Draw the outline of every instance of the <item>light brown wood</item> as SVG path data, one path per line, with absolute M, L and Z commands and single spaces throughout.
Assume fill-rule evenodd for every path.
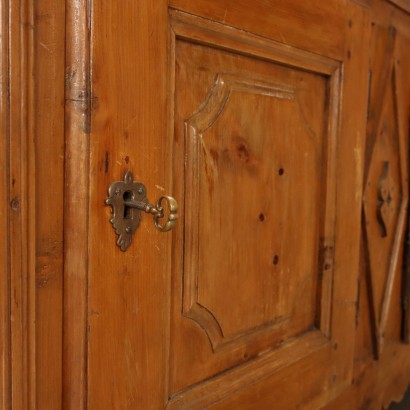
M 8 25 L 8 40 L 9 44 L 7 77 L 8 97 L 8 117 L 6 121 L 8 128 L 8 187 L 9 225 L 8 236 L 9 266 L 8 275 L 9 291 L 10 371 L 10 402 L 13 408 L 27 408 L 31 409 L 35 407 L 35 335 L 34 331 L 35 313 L 35 184 L 34 153 L 33 72 L 33 13 L 31 1 L 8 1 L 7 10 L 9 14 Z
M 408 0 L 388 0 L 393 4 L 394 4 L 400 8 L 410 13 L 410 1 Z
M 375 96 L 369 100 L 368 133 L 365 158 L 363 223 L 364 247 L 366 263 L 366 273 L 370 287 L 373 336 L 377 344 L 377 356 L 382 349 L 393 284 L 397 273 L 402 270 L 400 254 L 402 248 L 408 201 L 408 181 L 407 138 L 399 121 L 402 116 L 400 111 L 403 98 L 399 98 L 402 88 L 401 79 L 397 75 L 397 63 L 395 59 L 395 47 L 396 33 L 393 28 L 385 29 L 374 25 L 372 32 L 372 47 L 370 57 L 370 95 Z
M 0 223 L 5 227 L 0 234 L 0 408 L 91 409 L 320 409 L 380 409 L 401 398 L 410 380 L 408 296 L 409 272 L 402 268 L 405 233 L 408 220 L 410 77 L 410 17 L 406 0 L 291 1 L 199 0 L 121 1 L 83 0 L 1 0 L 0 5 L 0 181 Z M 126 170 L 146 186 L 149 201 L 154 203 L 161 194 L 173 195 L 179 203 L 179 219 L 173 233 L 161 234 L 145 213 L 128 251 L 120 252 L 109 220 L 111 209 L 104 204 L 110 182 L 123 179 Z
M 343 52 L 343 36 L 344 26 L 343 9 L 344 3 L 338 0 L 331 2 L 320 2 L 313 0 L 301 2 L 297 0 L 292 0 L 285 3 L 278 0 L 269 1 L 259 0 L 253 1 L 251 6 L 247 0 L 228 0 L 217 2 L 209 2 L 205 0 L 192 1 L 188 0 L 170 0 L 169 3 L 171 7 L 227 25 L 265 37 L 273 39 L 287 45 L 313 51 L 319 54 L 339 59 Z
M 168 76 L 167 65 L 168 13 L 166 1 L 141 1 L 109 2 L 102 0 L 93 2 L 91 46 L 92 64 L 91 68 L 93 108 L 91 117 L 90 152 L 90 182 L 89 247 L 88 304 L 86 313 L 88 317 L 88 408 L 95 409 L 115 407 L 126 408 L 163 408 L 167 400 L 167 369 L 169 321 L 170 249 L 172 234 L 162 234 L 156 230 L 151 217 L 145 215 L 140 228 L 134 236 L 132 245 L 124 254 L 116 245 L 116 236 L 109 222 L 111 208 L 103 205 L 111 181 L 122 180 L 126 170 L 131 169 L 135 180 L 145 183 L 149 200 L 155 202 L 160 195 L 166 193 L 173 194 L 170 182 L 171 137 L 169 131 L 167 98 Z
M 330 332 L 331 284 L 333 273 L 334 209 L 334 186 L 335 145 L 337 138 L 337 104 L 330 103 L 329 118 L 324 119 L 323 110 L 327 78 L 296 71 L 301 66 L 315 72 L 330 75 L 330 101 L 338 101 L 338 63 L 279 45 L 175 12 L 173 26 L 176 35 L 175 124 L 176 152 L 180 151 L 176 163 L 182 164 L 185 157 L 185 170 L 176 164 L 175 176 L 186 174 L 184 187 L 181 180 L 174 183 L 177 197 L 186 196 L 183 204 L 185 248 L 175 253 L 184 255 L 184 263 L 177 262 L 172 272 L 183 271 L 184 283 L 175 274 L 171 339 L 171 391 L 178 392 L 193 384 L 241 363 L 280 342 L 285 346 L 286 340 L 316 326 L 327 336 Z M 206 407 L 229 396 L 229 392 L 213 390 L 205 382 L 195 386 L 192 394 L 186 390 L 171 401 L 170 408 Z M 273 359 L 264 363 L 266 373 L 256 366 L 252 371 L 259 380 L 277 369 L 277 362 L 297 361 L 296 349 L 283 347 L 283 353 L 276 352 Z M 236 382 L 236 389 L 240 390 L 255 382 L 251 376 L 246 377 L 250 369 L 239 366 L 237 372 L 242 382 Z M 301 337 L 307 347 L 298 353 L 303 357 L 318 348 Z M 225 386 L 233 377 L 228 371 L 224 377 L 217 377 L 219 386 Z M 313 208 L 301 209 L 296 189 Z M 197 333 L 187 318 L 203 328 L 206 334 Z M 315 109 L 309 102 L 314 89 L 318 102 Z M 302 267 L 292 253 L 304 254 Z M 277 61 L 296 67 L 292 69 L 278 66 Z M 192 368 L 195 355 L 200 355 L 201 360 Z M 316 281 L 316 273 L 320 270 L 321 286 Z M 287 221 L 294 220 L 298 227 L 291 228 Z M 300 148 L 300 158 L 293 150 L 297 144 Z M 217 51 L 216 47 L 228 49 L 230 53 Z M 179 298 L 178 288 L 182 288 L 183 302 Z M 302 220 L 312 224 L 302 228 Z M 299 185 L 294 182 L 312 177 Z M 268 63 L 256 60 L 262 55 Z M 249 57 L 234 56 L 236 51 Z M 208 337 L 212 348 L 208 354 Z M 280 231 L 286 224 L 290 230 Z M 182 318 L 179 310 L 183 303 Z M 178 148 L 185 145 L 185 152 Z
M 10 308 L 9 299 L 10 291 L 9 280 L 10 276 L 9 243 L 9 183 L 8 179 L 9 165 L 9 131 L 8 120 L 9 116 L 8 97 L 8 88 L 9 84 L 8 77 L 9 68 L 8 63 L 8 43 L 7 39 L 8 27 L 8 12 L 5 2 L 0 2 L 0 70 L 2 81 L 0 81 L 0 122 L 1 126 L 0 131 L 0 175 L 1 181 L 0 186 L 4 193 L 0 198 L 0 223 L 3 228 L 0 231 L 0 331 L 0 405 L 1 409 L 7 409 L 11 407 L 11 398 L 10 393 L 11 385 L 10 362 L 10 328 L 9 324 L 10 316 Z
M 89 144 L 91 103 L 90 80 L 89 3 L 84 0 L 66 1 L 66 44 L 65 105 L 65 135 L 64 222 L 64 305 L 63 378 L 63 409 L 85 409 L 87 405 L 87 359 L 88 325 L 87 321 L 88 271 L 88 254 L 89 186 Z
M 36 397 L 37 408 L 62 409 L 62 373 L 63 267 L 63 241 L 64 137 L 64 77 L 65 35 L 61 29 L 64 25 L 64 4 L 47 0 L 35 2 L 35 21 L 36 35 L 34 39 L 35 63 L 34 67 L 35 85 L 35 106 L 36 124 L 35 133 L 36 147 L 35 151 L 36 159 L 36 298 Z
M 401 342 L 402 334 L 402 311 L 401 286 L 402 282 L 401 257 L 399 252 L 398 260 L 400 261 L 396 269 L 392 270 L 393 276 L 388 293 L 385 292 L 389 283 L 384 277 L 376 283 L 382 293 L 387 294 L 390 300 L 389 306 L 385 311 L 385 335 L 378 335 L 372 318 L 382 311 L 374 308 L 375 298 L 373 298 L 372 284 L 370 280 L 367 262 L 363 256 L 360 266 L 359 289 L 357 305 L 355 367 L 351 386 L 335 401 L 329 404 L 326 409 L 335 410 L 348 408 L 361 409 L 374 409 L 387 408 L 391 401 L 399 401 L 409 383 L 409 356 L 408 347 Z M 395 74 L 394 80 L 390 76 L 389 95 L 384 101 L 384 116 L 388 123 L 399 128 L 393 133 L 387 131 L 392 137 L 378 155 L 391 155 L 388 146 L 402 136 L 408 134 L 409 123 L 408 118 L 410 90 L 408 71 L 403 69 L 409 61 L 408 48 L 408 29 L 400 25 L 400 19 L 392 13 L 387 13 L 387 9 L 379 6 L 374 8 L 371 14 L 366 10 L 352 10 L 354 20 L 359 14 L 368 18 L 368 44 L 375 41 L 374 36 L 388 36 L 388 25 L 401 26 L 396 32 L 395 49 L 393 59 Z M 371 67 L 373 71 L 379 72 L 388 59 L 385 58 L 385 41 L 380 40 L 374 48 L 366 47 L 360 51 L 364 61 L 372 59 Z M 396 114 L 392 113 L 391 102 L 394 97 L 397 97 Z M 378 337 L 382 336 L 383 349 L 378 356 L 379 348 Z M 408 145 L 407 137 L 403 137 L 405 153 Z M 377 103 L 374 93 L 370 105 Z M 408 184 L 407 176 L 404 181 L 404 190 Z M 380 138 L 385 138 L 386 132 L 380 134 Z M 375 67 L 375 57 L 380 65 Z M 355 36 L 351 41 L 357 45 Z M 399 155 L 395 154 L 396 165 Z M 405 163 L 409 158 L 405 154 Z M 387 237 L 388 245 L 392 241 Z M 382 252 L 381 246 L 377 252 Z M 363 248 L 362 256 L 366 254 Z M 390 237 L 395 233 L 389 232 Z M 382 267 L 375 266 L 377 270 Z M 369 121 L 373 120 L 369 115 Z M 379 308 L 381 296 L 379 296 Z M 406 165 L 404 172 L 408 169 Z

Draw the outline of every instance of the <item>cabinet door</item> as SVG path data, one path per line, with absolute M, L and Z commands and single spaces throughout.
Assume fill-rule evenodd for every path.
M 88 291 L 79 297 L 74 288 L 66 288 L 67 344 L 66 359 L 84 363 L 66 380 L 73 394 L 66 394 L 67 407 L 87 401 L 89 408 L 166 409 L 271 409 L 320 408 L 350 383 L 360 227 L 361 155 L 360 134 L 351 131 L 361 107 L 352 97 L 354 73 L 343 80 L 344 34 L 349 26 L 340 12 L 342 1 L 322 2 L 236 1 L 143 1 L 107 2 L 92 1 L 89 66 L 91 122 L 81 129 L 91 138 L 89 148 L 70 151 L 66 165 L 73 175 L 83 175 L 80 198 L 89 204 L 89 213 L 68 221 L 67 230 L 85 222 L 84 244 L 74 234 L 68 238 L 67 249 L 87 248 L 85 265 L 69 265 L 66 271 L 69 282 L 81 276 Z M 151 202 L 164 193 L 174 196 L 179 205 L 179 220 L 172 233 L 160 234 L 146 214 L 125 253 L 116 246 L 116 235 L 110 224 L 110 208 L 103 205 L 110 182 L 123 179 L 125 171 L 132 170 L 135 179 L 145 184 Z M 78 160 L 89 155 L 89 167 L 78 167 Z M 341 121 L 351 114 L 350 127 Z M 88 341 L 84 350 L 79 333 Z M 67 81 L 79 74 L 72 72 Z
M 256 390 L 250 387 L 257 381 L 260 389 L 269 386 L 269 394 L 264 392 L 263 403 L 277 402 L 280 391 L 285 405 L 295 406 L 315 396 L 313 389 L 331 390 L 340 377 L 333 352 L 331 327 L 333 298 L 332 286 L 334 275 L 336 175 L 340 78 L 339 62 L 272 42 L 227 27 L 176 12 L 171 14 L 174 53 L 171 61 L 175 66 L 173 124 L 174 181 L 173 191 L 180 201 L 182 220 L 174 236 L 173 251 L 171 302 L 170 375 L 171 408 L 202 408 L 232 395 L 243 396 L 251 403 Z M 293 384 L 311 378 L 305 390 L 291 399 Z M 283 384 L 284 373 L 289 377 L 289 383 Z

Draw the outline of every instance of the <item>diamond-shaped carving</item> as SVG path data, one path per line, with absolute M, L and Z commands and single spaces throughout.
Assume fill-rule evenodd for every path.
M 365 185 L 363 201 L 364 217 L 364 240 L 370 287 L 370 296 L 371 310 L 376 350 L 376 355 L 380 354 L 382 348 L 394 279 L 397 271 L 400 248 L 404 232 L 405 215 L 408 198 L 406 183 L 407 164 L 404 140 L 399 129 L 397 107 L 397 94 L 394 68 L 391 60 L 386 64 L 392 67 L 385 71 L 385 80 L 384 93 L 379 95 L 381 101 L 376 101 L 376 105 L 380 104 L 379 108 L 374 110 L 378 115 L 368 122 L 373 126 L 368 137 L 367 156 L 367 166 L 365 170 Z

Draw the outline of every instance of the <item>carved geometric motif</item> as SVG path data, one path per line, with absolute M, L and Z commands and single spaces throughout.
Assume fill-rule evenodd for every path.
M 384 34 L 376 28 L 373 35 L 380 39 L 383 34 L 385 49 L 383 54 L 373 53 L 373 75 L 377 75 L 377 79 L 372 77 L 371 92 L 372 97 L 370 101 L 365 162 L 363 209 L 364 219 L 363 223 L 364 245 L 368 282 L 370 286 L 369 293 L 370 312 L 375 356 L 379 356 L 382 350 L 393 285 L 400 262 L 399 256 L 402 243 L 408 198 L 407 179 L 407 163 L 404 140 L 398 119 L 397 80 L 396 82 L 394 55 L 395 31 L 391 28 Z
M 326 276 L 332 273 L 333 254 L 326 258 L 326 264 L 321 259 L 323 241 L 316 236 L 320 230 L 330 241 L 331 233 L 327 231 L 333 225 L 323 226 L 318 210 L 320 185 L 329 183 L 329 174 L 320 181 L 318 168 L 312 164 L 322 161 L 325 165 L 326 154 L 320 150 L 325 137 L 308 128 L 300 128 L 300 121 L 308 121 L 296 96 L 297 90 L 288 84 L 255 79 L 233 74 L 219 73 L 204 102 L 194 114 L 185 121 L 186 158 L 187 166 L 186 187 L 190 194 L 186 203 L 190 228 L 186 241 L 183 298 L 183 315 L 197 322 L 206 333 L 214 350 L 233 342 L 254 338 L 261 333 L 271 332 L 276 328 L 291 335 L 299 333 L 313 325 L 316 316 L 321 314 L 316 306 L 321 305 L 326 313 L 330 302 L 326 286 L 323 294 L 318 289 L 315 270 L 321 268 L 321 261 L 326 265 Z M 238 195 L 236 214 L 242 216 L 237 223 L 248 225 L 255 223 L 248 219 L 251 203 L 269 198 L 258 218 L 254 231 L 247 231 L 249 235 L 257 234 L 258 226 L 276 231 L 276 248 L 285 246 L 283 229 L 278 225 L 286 212 L 279 199 L 271 196 L 282 189 L 293 190 L 303 179 L 310 188 L 305 194 L 300 190 L 291 197 L 299 198 L 299 226 L 310 239 L 291 243 L 297 254 L 297 249 L 309 250 L 309 256 L 302 265 L 297 265 L 277 254 L 272 255 L 271 266 L 284 265 L 276 269 L 293 273 L 283 274 L 282 280 L 270 278 L 268 272 L 259 274 L 260 280 L 268 280 L 266 288 L 273 294 L 263 294 L 263 286 L 255 290 L 253 299 L 240 290 L 256 284 L 244 276 L 244 267 L 230 268 L 220 260 L 224 267 L 215 262 L 211 265 L 206 263 L 207 257 L 199 254 L 206 249 L 214 256 L 217 251 L 203 239 L 208 229 L 201 220 L 210 225 L 220 208 L 209 211 L 201 206 L 204 199 L 212 197 L 211 205 L 222 200 L 221 207 L 233 203 L 228 194 L 214 194 L 220 192 L 224 184 Z M 228 240 L 227 232 L 231 229 L 230 243 L 226 242 L 226 248 L 242 249 L 242 261 L 246 263 L 246 250 L 241 243 L 247 243 L 249 238 L 240 239 L 240 231 L 226 222 L 215 234 L 214 242 L 220 244 L 222 236 Z M 271 131 L 273 135 L 269 138 L 270 128 L 278 129 L 282 128 L 269 126 L 269 118 L 282 125 L 283 141 L 300 139 L 301 149 L 292 154 L 293 144 L 275 139 L 278 132 Z M 289 160 L 287 170 L 280 168 L 275 171 L 271 170 L 279 151 L 298 159 Z M 247 181 L 254 186 L 256 198 L 248 197 L 237 190 L 237 185 Z M 236 316 L 220 310 L 221 302 L 220 289 L 225 289 L 225 300 L 238 301 L 230 307 Z M 255 243 L 249 242 L 248 252 L 254 255 L 260 255 L 260 267 L 265 266 L 263 262 L 265 245 L 258 248 Z M 295 168 L 296 164 L 305 169 L 300 176 L 287 179 L 283 174 Z M 286 125 L 280 114 L 285 110 L 286 116 L 293 112 L 295 126 Z M 326 315 L 317 320 L 317 327 L 322 320 L 323 332 L 328 325 Z M 305 305 L 304 311 L 291 307 L 299 303 Z M 260 181 L 265 179 L 274 185 L 263 187 Z M 253 121 L 243 119 L 253 110 Z M 303 135 L 305 131 L 311 134 L 310 144 Z M 238 277 L 229 285 L 228 276 Z M 256 160 L 259 145 L 264 147 Z M 310 215 L 308 220 L 303 216 L 307 211 Z M 229 219 L 229 208 L 224 218 Z M 325 249 L 329 250 L 333 247 L 328 244 Z M 234 175 L 228 170 L 235 169 Z M 249 274 L 256 275 L 251 269 Z M 272 202 L 277 202 L 276 209 Z
M 295 90 L 283 84 L 277 84 L 251 80 L 228 74 L 218 74 L 210 92 L 201 108 L 186 121 L 186 129 L 188 144 L 200 144 L 202 148 L 206 149 L 202 139 L 207 130 L 215 124 L 223 113 L 234 93 L 253 95 L 288 100 L 294 100 Z M 198 274 L 198 267 L 193 267 L 191 271 L 186 273 L 184 291 L 184 315 L 196 321 L 206 332 L 214 349 L 222 343 L 228 343 L 232 338 L 236 338 L 241 335 L 236 334 L 231 337 L 227 336 L 227 331 L 222 328 L 220 323 L 212 310 L 201 302 Z M 240 156 L 245 162 L 249 154 L 245 139 L 240 142 Z M 275 323 L 288 321 L 289 317 L 284 316 L 268 323 L 264 322 L 260 323 L 260 327 Z M 198 163 L 198 158 L 192 158 L 192 164 Z M 243 334 L 251 329 L 243 329 Z M 194 173 L 196 168 L 194 164 Z

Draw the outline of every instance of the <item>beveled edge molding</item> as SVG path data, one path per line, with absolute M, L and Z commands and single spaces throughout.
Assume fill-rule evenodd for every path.
M 185 136 L 188 153 L 186 166 L 190 170 L 185 175 L 185 184 L 191 194 L 187 199 L 186 212 L 192 225 L 192 233 L 185 242 L 188 250 L 184 252 L 184 264 L 183 315 L 197 322 L 204 330 L 208 336 L 214 350 L 233 341 L 237 341 L 248 334 L 252 330 L 256 331 L 268 324 L 272 325 L 278 323 L 277 319 L 263 324 L 256 328 L 248 329 L 231 337 L 224 337 L 224 332 L 217 318 L 207 307 L 200 304 L 198 300 L 198 275 L 199 271 L 198 260 L 198 234 L 199 213 L 197 208 L 199 203 L 199 163 L 200 159 L 199 150 L 199 141 L 204 133 L 216 122 L 224 110 L 232 92 L 240 92 L 268 96 L 281 99 L 293 100 L 295 90 L 283 84 L 278 84 L 246 79 L 236 75 L 219 73 L 208 95 L 198 111 L 185 121 Z
M 331 159 L 336 157 L 337 137 L 339 130 L 339 111 L 341 91 L 342 62 L 257 36 L 252 34 L 179 11 L 170 9 L 170 18 L 173 40 L 173 45 L 179 39 L 230 51 L 258 58 L 269 62 L 280 63 L 295 69 L 302 69 L 328 77 L 329 83 L 329 99 L 327 128 L 325 132 L 328 139 L 325 145 L 324 161 L 327 177 L 325 182 L 326 210 L 321 224 L 324 228 L 323 237 L 320 241 L 326 257 L 319 269 L 321 270 L 321 313 L 318 319 L 320 329 L 326 337 L 330 337 L 331 327 L 331 309 L 334 245 L 335 210 L 336 198 L 336 161 Z M 218 344 L 217 340 L 221 338 L 221 331 L 220 326 L 212 326 L 212 332 L 211 341 L 214 347 Z M 193 261 L 185 261 L 184 269 L 193 269 Z M 195 215 L 189 215 L 194 211 L 188 206 L 187 217 L 194 221 Z M 189 310 L 191 305 L 184 297 L 184 310 Z M 217 98 L 211 93 L 207 98 Z M 195 238 L 186 238 L 187 243 Z M 195 132 L 187 130 L 195 137 Z M 191 186 L 190 181 L 185 182 Z M 194 316 L 198 318 L 197 311 Z M 190 174 L 188 178 L 194 178 Z M 197 195 L 194 189 L 193 195 Z M 216 322 L 213 317 L 211 321 Z M 206 316 L 211 316 L 207 312 Z M 211 323 L 207 319 L 207 324 Z
M 388 2 L 399 8 L 404 11 L 408 13 L 410 13 L 410 0 L 388 0 Z
M 282 64 L 299 69 L 303 69 L 315 73 L 331 76 L 341 68 L 341 61 L 313 53 L 269 39 L 218 23 L 210 21 L 201 17 L 194 16 L 177 10 L 170 9 L 170 22 L 173 34 L 177 39 L 182 39 L 216 48 L 232 51 L 244 55 L 256 57 L 260 59 Z
M 306 333 L 298 339 L 294 339 L 285 343 L 281 349 L 275 349 L 250 361 L 207 380 L 174 395 L 167 404 L 166 410 L 197 409 L 204 409 L 234 394 L 247 386 L 257 383 L 284 368 L 295 363 L 310 354 L 330 346 L 329 340 L 322 334 L 318 331 L 312 331 Z

